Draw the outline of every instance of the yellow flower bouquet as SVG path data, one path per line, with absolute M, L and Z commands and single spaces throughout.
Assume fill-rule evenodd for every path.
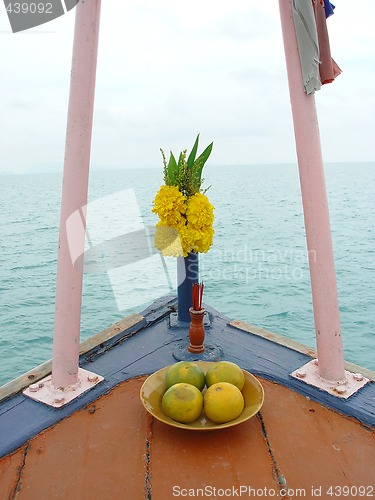
M 206 253 L 212 245 L 214 232 L 213 228 L 214 214 L 214 208 L 209 201 L 206 195 L 207 188 L 202 193 L 201 188 L 203 182 L 202 175 L 203 168 L 212 151 L 213 143 L 208 146 L 198 158 L 196 158 L 199 140 L 199 133 L 192 150 L 187 158 L 187 150 L 181 151 L 178 162 L 171 151 L 168 164 L 162 149 L 164 180 L 165 184 L 161 186 L 153 201 L 153 207 L 152 211 L 158 215 L 160 219 L 156 226 L 155 239 L 155 246 L 164 256 L 187 257 L 189 253 Z

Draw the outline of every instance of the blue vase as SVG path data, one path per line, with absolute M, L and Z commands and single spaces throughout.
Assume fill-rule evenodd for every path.
M 199 272 L 198 253 L 190 252 L 187 257 L 178 257 L 177 262 L 178 298 L 178 321 L 183 322 L 190 323 L 190 315 L 189 310 L 192 305 L 192 284 L 198 282 Z

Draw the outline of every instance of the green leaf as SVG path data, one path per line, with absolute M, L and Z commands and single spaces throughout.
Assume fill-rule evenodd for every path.
M 198 134 L 192 150 L 188 157 L 187 164 L 190 169 L 192 168 L 194 164 L 197 151 L 198 147 L 199 139 L 199 134 Z
M 211 153 L 213 147 L 213 143 L 211 143 L 195 161 L 194 164 L 197 168 L 197 170 L 196 174 L 200 183 L 203 168 Z
M 170 152 L 170 157 L 168 165 L 168 176 L 170 185 L 175 185 L 176 183 L 178 172 L 178 166 L 175 158 L 172 152 Z

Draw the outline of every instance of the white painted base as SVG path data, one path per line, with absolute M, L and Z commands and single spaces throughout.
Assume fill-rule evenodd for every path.
M 293 377 L 312 386 L 316 387 L 335 396 L 346 399 L 355 393 L 367 383 L 370 380 L 359 373 L 353 373 L 345 370 L 345 380 L 340 383 L 330 382 L 321 378 L 319 374 L 319 364 L 316 358 L 290 374 Z
M 58 389 L 52 386 L 52 376 L 50 375 L 39 381 L 30 385 L 30 386 L 23 391 L 23 394 L 35 400 L 56 408 L 59 408 L 70 402 L 95 386 L 105 379 L 101 376 L 80 368 L 79 367 L 78 372 L 78 382 L 63 389 Z

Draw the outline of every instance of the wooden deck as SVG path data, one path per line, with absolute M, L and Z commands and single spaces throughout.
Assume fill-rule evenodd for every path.
M 216 489 L 216 499 L 226 490 L 233 498 L 241 491 L 243 497 L 249 497 L 252 489 L 257 497 L 263 490 L 263 497 L 284 498 L 313 497 L 312 490 L 322 493 L 322 498 L 331 498 L 328 493 L 331 486 L 365 487 L 375 496 L 375 436 L 373 430 L 322 406 L 291 390 L 266 380 L 261 380 L 265 390 L 265 402 L 259 414 L 238 426 L 217 431 L 196 432 L 170 427 L 148 415 L 140 402 L 139 393 L 144 376 L 124 382 L 107 394 L 27 442 L 21 449 L 1 460 L 1 500 L 12 498 L 31 500 L 75 498 L 81 500 L 104 499 L 139 500 L 147 498 L 163 500 L 205 491 L 207 496 Z
M 164 300 L 148 309 L 138 316 L 107 329 L 82 350 L 81 366 L 103 376 L 104 380 L 93 389 L 60 409 L 49 408 L 26 397 L 18 390 L 30 380 L 34 382 L 48 372 L 48 363 L 0 390 L 0 500 L 17 499 L 35 500 L 72 498 L 79 500 L 148 499 L 161 500 L 179 497 L 308 498 L 370 498 L 375 496 L 375 383 L 368 383 L 359 393 L 345 401 L 330 395 L 290 377 L 290 373 L 311 358 L 312 351 L 289 341 L 283 346 L 280 338 L 258 328 L 232 321 L 209 308 L 211 326 L 206 328 L 206 340 L 218 346 L 224 359 L 233 361 L 254 374 L 262 382 L 265 392 L 265 402 L 260 412 L 249 420 L 231 428 L 204 432 L 195 432 L 168 426 L 150 416 L 142 406 L 139 395 L 140 388 L 147 375 L 174 362 L 173 351 L 187 339 L 184 328 L 172 328 L 170 314 L 174 306 L 173 301 Z M 373 373 L 363 370 L 366 376 L 373 379 Z

